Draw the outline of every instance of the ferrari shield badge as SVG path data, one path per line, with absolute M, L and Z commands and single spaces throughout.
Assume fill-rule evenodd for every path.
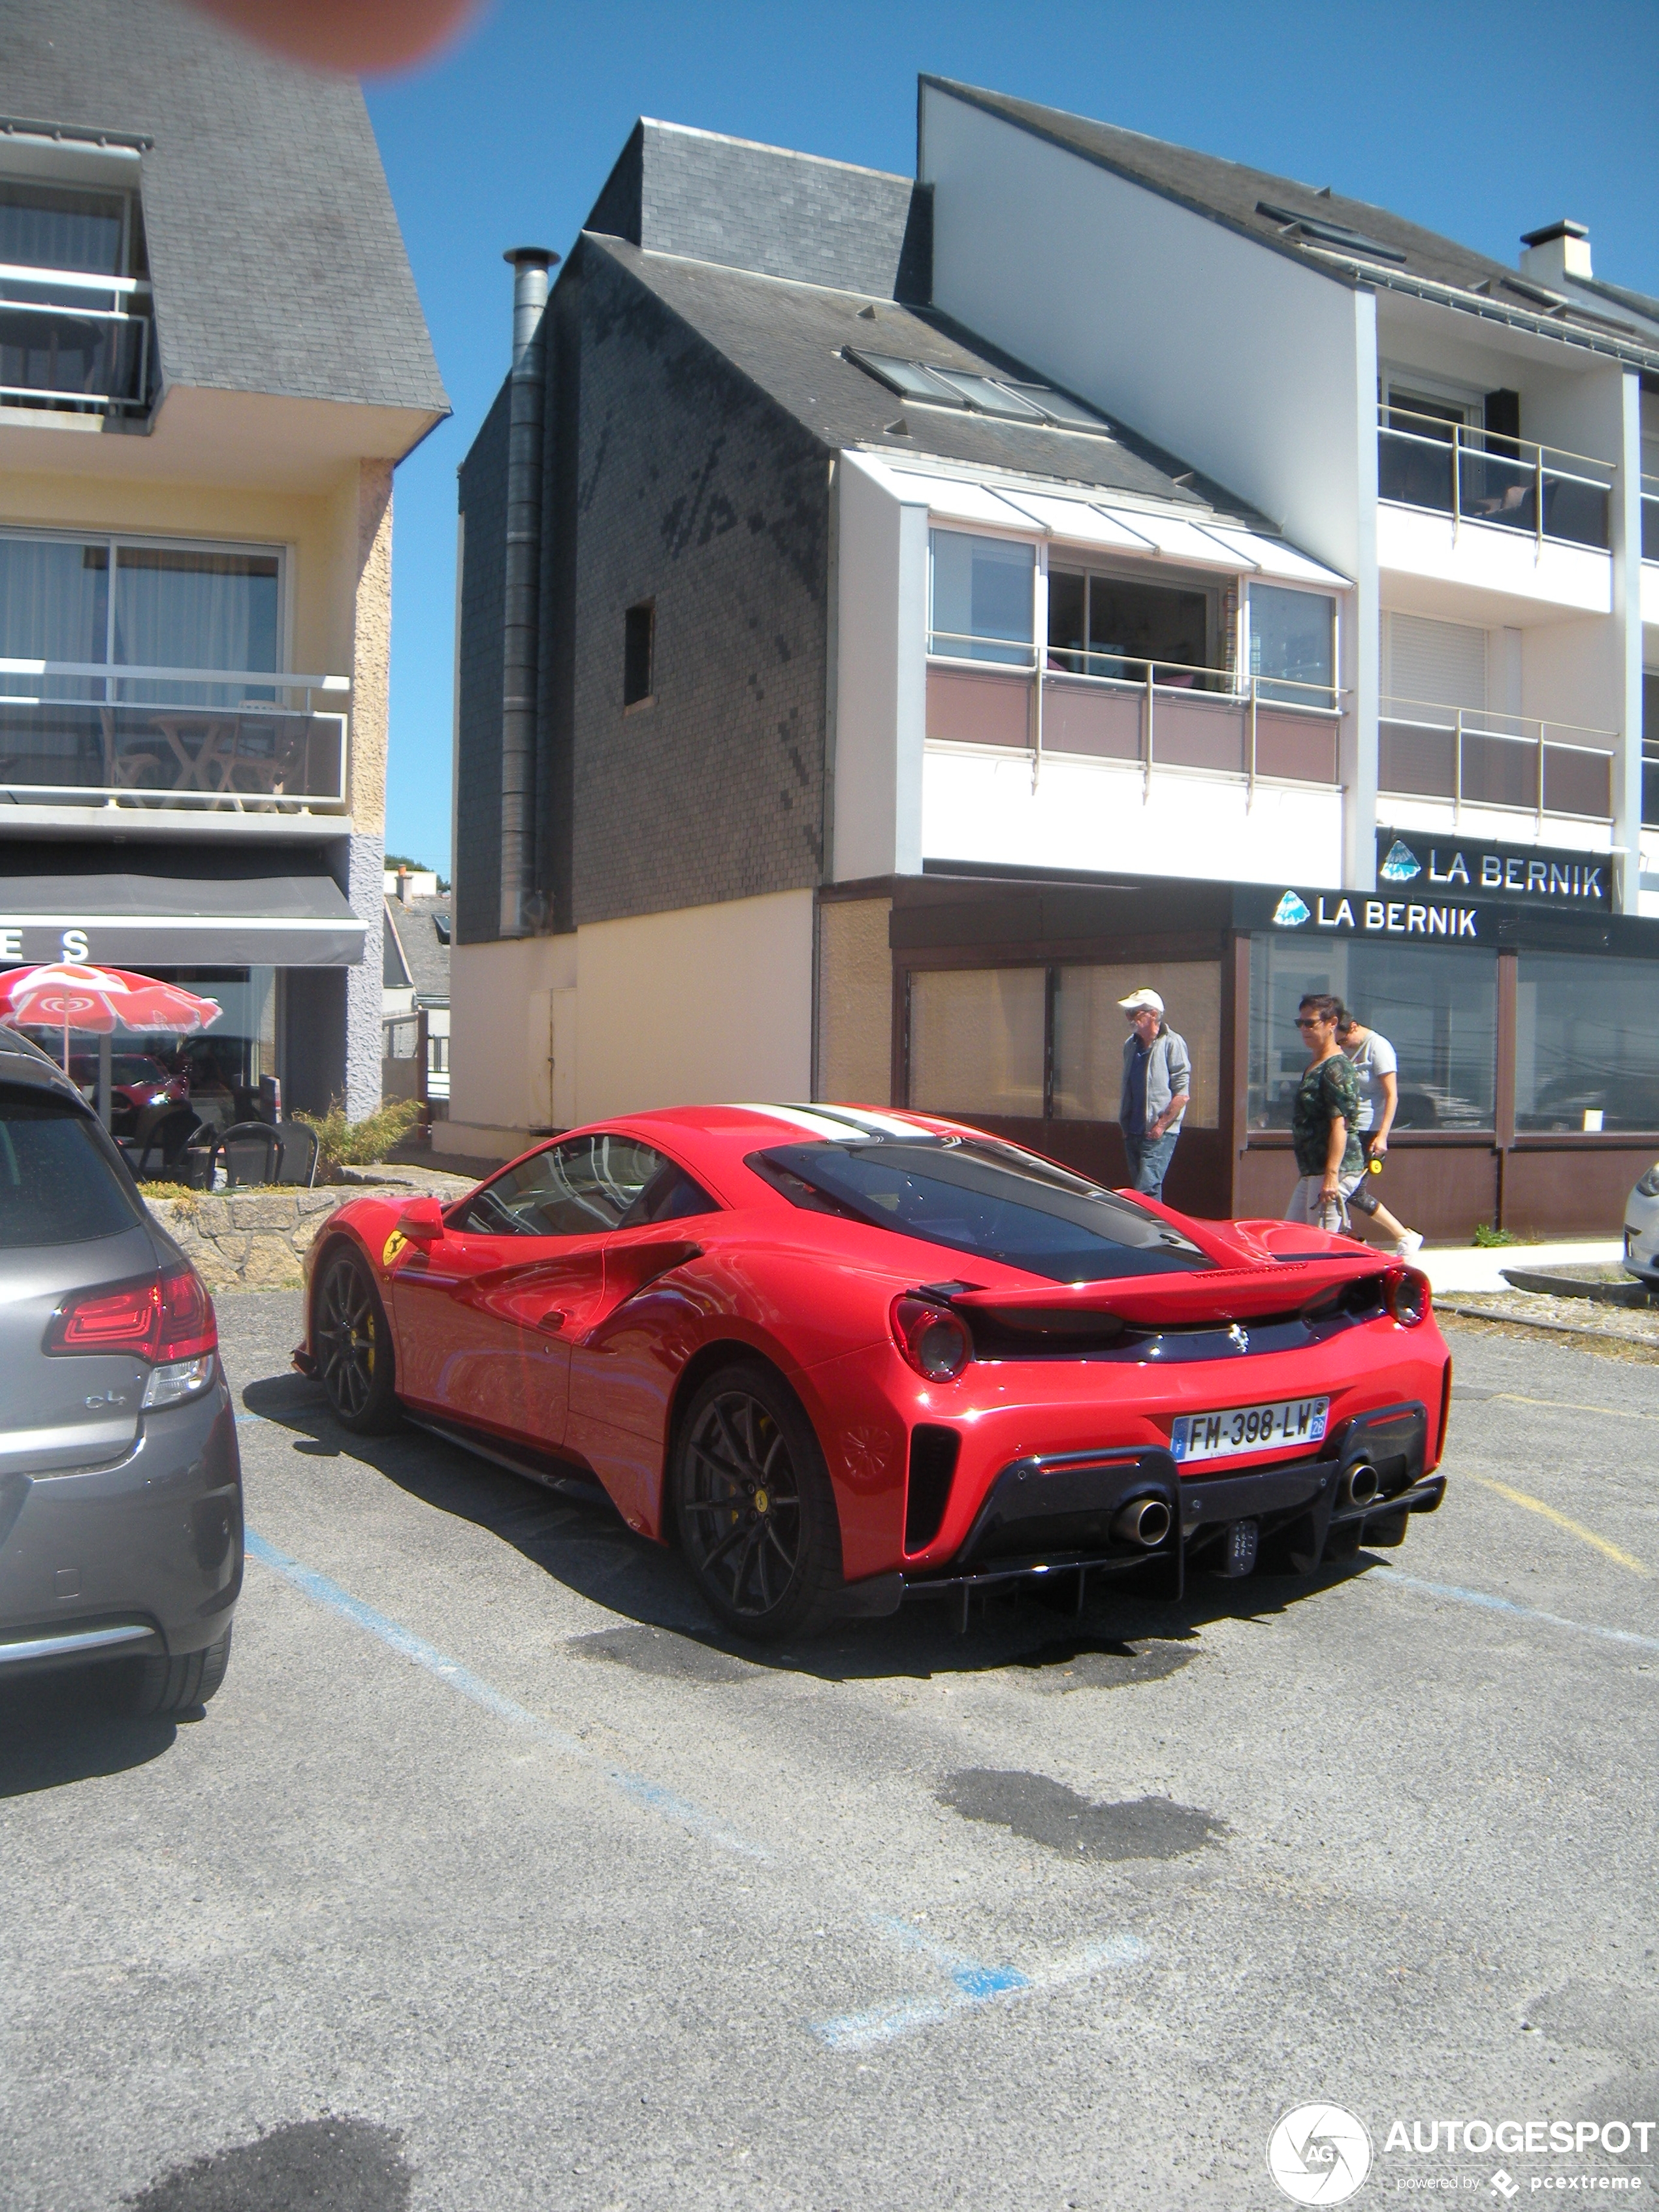
M 385 1268 L 391 1268 L 409 1241 L 400 1231 L 394 1228 L 386 1239 L 382 1254 L 382 1264 Z

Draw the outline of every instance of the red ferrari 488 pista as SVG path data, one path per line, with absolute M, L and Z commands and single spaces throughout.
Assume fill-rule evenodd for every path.
M 1284 1222 L 1203 1222 L 1118 1192 L 973 1128 L 917 1114 L 832 1107 L 713 1106 L 642 1113 L 546 1142 L 452 1204 L 365 1196 L 335 1214 L 309 1259 L 301 1370 L 319 1377 L 340 1421 L 366 1432 L 406 1417 L 492 1459 L 556 1485 L 599 1486 L 633 1529 L 680 1547 L 711 1607 L 731 1628 L 763 1638 L 799 1633 L 833 1614 L 884 1614 L 911 1595 L 947 1595 L 966 1616 L 971 1591 L 1020 1578 L 1058 1578 L 1081 1600 L 1091 1576 L 1137 1568 L 1178 1596 L 1188 1565 L 1243 1575 L 1261 1560 L 1291 1572 L 1404 1538 L 1409 1515 L 1437 1507 L 1451 1368 L 1421 1274 L 1351 1242 Z

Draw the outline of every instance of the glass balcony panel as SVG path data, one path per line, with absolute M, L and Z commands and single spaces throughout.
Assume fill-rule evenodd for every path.
M 927 735 L 931 738 L 1024 749 L 1031 744 L 1030 717 L 1031 677 L 1022 672 L 996 673 L 933 666 L 928 670 L 927 699 Z
M 1546 468 L 1544 533 L 1547 537 L 1605 550 L 1610 544 L 1608 489 L 1571 477 L 1556 477 Z
M 1535 534 L 1537 526 L 1536 471 L 1530 461 L 1495 450 L 1476 450 L 1465 447 L 1458 454 L 1460 507 L 1463 516 Z
M 1546 744 L 1543 748 L 1544 805 L 1547 811 L 1609 821 L 1612 817 L 1612 760 L 1609 756 Z
M 176 799 L 187 805 L 286 799 L 343 803 L 345 717 L 301 711 L 204 711 L 183 707 L 124 707 L 0 700 L 0 789 L 18 796 L 86 793 L 102 797 L 144 793 L 161 804 Z
M 1379 724 L 1379 785 L 1383 791 L 1400 795 L 1453 799 L 1456 791 L 1455 726 L 1426 726 L 1415 723 L 1384 720 Z
M 1378 495 L 1382 500 L 1450 514 L 1453 503 L 1453 451 L 1449 433 L 1446 441 L 1384 428 L 1379 434 L 1378 465 Z
M 1153 757 L 1156 765 L 1194 768 L 1242 775 L 1249 769 L 1246 713 L 1237 702 L 1217 702 L 1213 707 L 1171 695 L 1160 689 L 1155 701 Z
M 1139 761 L 1142 751 L 1143 701 L 1138 693 L 1098 687 L 1051 676 L 1043 684 L 1043 750 L 1128 762 Z
M 1334 722 L 1307 715 L 1275 715 L 1258 708 L 1256 728 L 1256 769 L 1261 776 L 1334 786 L 1339 780 L 1337 727 Z
M 1464 803 L 1533 809 L 1538 805 L 1538 748 L 1534 743 L 1466 728 L 1463 738 L 1462 796 Z

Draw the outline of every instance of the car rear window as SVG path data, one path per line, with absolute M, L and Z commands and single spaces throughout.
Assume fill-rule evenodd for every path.
M 99 1131 L 85 1115 L 53 1099 L 0 1091 L 0 1251 L 94 1241 L 129 1231 L 141 1217 L 138 1203 L 106 1151 Z
M 872 1224 L 1059 1281 L 1073 1282 L 1201 1269 L 1212 1265 L 1197 1246 L 1152 1212 L 1037 1157 L 990 1139 L 918 1139 L 861 1144 L 815 1143 L 781 1147 L 752 1156 L 750 1164 L 798 1205 L 841 1212 Z

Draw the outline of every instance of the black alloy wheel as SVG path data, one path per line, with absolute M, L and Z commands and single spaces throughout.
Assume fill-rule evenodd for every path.
M 345 1247 L 326 1261 L 315 1298 L 313 1347 L 319 1373 L 335 1417 L 350 1431 L 367 1434 L 382 1431 L 396 1425 L 395 1360 L 386 1314 L 365 1261 L 356 1251 Z
M 839 1531 L 832 1492 L 812 1428 L 782 1379 L 767 1368 L 746 1365 L 720 1370 L 697 1390 L 679 1431 L 675 1468 L 675 1507 L 682 1546 L 705 1596 L 725 1624 L 748 1637 L 770 1641 L 812 1629 L 826 1616 L 841 1579 Z

